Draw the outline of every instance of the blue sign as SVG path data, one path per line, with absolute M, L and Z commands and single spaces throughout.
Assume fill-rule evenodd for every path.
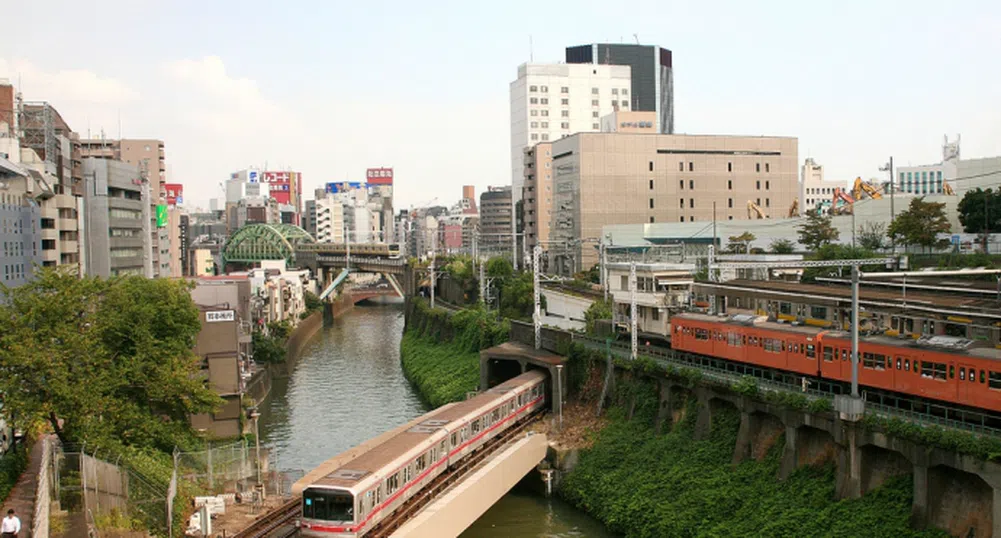
M 325 184 L 325 191 L 328 193 L 334 193 L 345 192 L 354 189 L 361 189 L 363 184 L 359 182 L 329 182 Z
M 258 172 L 253 170 L 249 171 L 248 172 L 248 181 L 251 183 L 257 183 L 258 181 Z
M 951 243 L 954 245 L 959 245 L 961 242 L 961 236 L 959 235 L 952 235 L 951 239 Z

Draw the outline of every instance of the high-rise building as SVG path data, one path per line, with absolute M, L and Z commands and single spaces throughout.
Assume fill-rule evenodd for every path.
M 631 85 L 632 91 L 629 110 L 644 111 L 655 111 L 657 119 L 656 128 L 660 134 L 674 134 L 673 56 L 671 51 L 654 45 L 626 44 L 591 44 L 566 47 L 566 64 L 607 65 L 629 66 L 631 70 Z
M 39 230 L 40 210 L 35 195 L 41 192 L 36 189 L 31 189 L 29 183 L 35 181 L 26 172 L 5 157 L 0 156 L 0 234 L 2 245 L 0 252 L 0 285 L 7 287 L 15 287 L 25 283 L 32 278 L 36 266 L 42 265 L 41 248 L 46 245 Z
M 519 66 L 517 79 L 510 84 L 512 186 L 514 196 L 510 210 L 513 219 L 513 203 L 521 199 L 524 179 L 524 149 L 541 142 L 553 141 L 577 132 L 596 132 L 601 130 L 601 118 L 619 109 L 631 108 L 631 73 L 630 66 L 606 65 L 558 64 L 525 63 Z
M 490 251 L 510 250 L 512 242 L 513 224 L 513 216 L 511 211 L 512 197 L 512 189 L 508 186 L 502 187 L 488 187 L 488 190 L 480 195 L 480 218 L 479 225 L 480 231 L 479 246 L 483 249 Z
M 389 243 L 396 242 L 394 221 L 393 196 L 394 168 L 380 167 L 382 168 L 369 168 L 366 172 L 366 184 L 369 195 L 369 201 L 372 205 L 372 209 L 376 212 L 376 217 L 378 221 L 378 228 L 381 232 L 382 237 L 378 237 L 374 240 Z
M 150 225 L 153 276 L 171 277 L 169 234 L 167 222 L 158 222 L 157 215 L 164 214 L 167 201 L 165 154 L 163 141 L 154 139 L 101 139 L 84 139 L 80 141 L 80 157 L 117 161 L 136 167 L 140 174 L 148 180 L 150 193 L 149 201 L 150 209 L 149 215 Z
M 609 133 L 579 133 L 552 143 L 553 203 L 550 238 L 570 247 L 564 254 L 550 252 L 550 260 L 562 275 L 588 269 L 597 262 L 597 245 L 604 226 L 615 224 L 636 224 L 666 222 L 704 222 L 710 227 L 713 220 L 767 219 L 785 217 L 798 194 L 798 139 L 791 137 L 763 137 L 708 135 L 660 135 Z
M 537 245 L 542 245 L 545 249 L 550 239 L 550 224 L 552 213 L 553 190 L 552 185 L 552 143 L 545 142 L 525 149 L 525 176 L 523 192 L 523 212 L 525 240 L 528 249 L 532 249 Z
M 144 195 L 144 188 L 139 167 L 121 161 L 101 158 L 86 158 L 83 162 L 85 183 L 84 187 L 84 273 L 91 276 L 107 277 L 130 274 L 146 275 L 150 267 L 147 257 L 151 256 L 153 235 L 145 230 L 147 225 L 156 223 L 156 216 L 152 217 L 153 223 L 147 222 L 145 213 L 149 204 Z

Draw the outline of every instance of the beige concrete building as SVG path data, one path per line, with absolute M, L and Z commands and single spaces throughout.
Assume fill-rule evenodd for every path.
M 553 201 L 550 239 L 567 244 L 563 253 L 550 253 L 551 270 L 567 274 L 594 266 L 598 257 L 596 245 L 604 226 L 616 224 L 641 224 L 675 222 L 703 222 L 710 227 L 714 216 L 721 221 L 761 218 L 767 219 L 784 217 L 798 194 L 798 140 L 794 137 L 765 137 L 710 135 L 681 135 L 602 133 L 578 133 L 552 143 Z M 751 204 L 760 209 L 760 214 L 751 208 Z
M 525 158 L 524 167 L 525 175 L 523 191 L 524 209 L 524 222 L 527 246 L 530 250 L 539 243 L 545 248 L 549 240 L 553 193 L 552 184 L 552 143 L 540 143 L 525 149 Z
M 223 399 L 224 403 L 216 412 L 193 415 L 191 421 L 194 428 L 205 432 L 216 438 L 231 438 L 241 435 L 241 399 L 244 388 L 241 373 L 239 330 L 240 321 L 235 310 L 226 305 L 199 305 L 201 325 L 201 330 L 196 341 L 194 353 L 202 358 L 202 367 L 209 386 Z
M 657 134 L 657 111 L 616 110 L 611 113 L 601 118 L 601 132 L 608 133 L 612 132 L 627 133 L 636 133 Z

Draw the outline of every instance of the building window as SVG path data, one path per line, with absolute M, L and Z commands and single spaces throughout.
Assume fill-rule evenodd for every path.
M 593 123 L 592 125 L 592 129 L 594 130 L 598 130 L 600 129 L 600 125 L 596 123 Z
M 548 98 L 541 98 L 539 103 L 544 105 L 548 104 Z
M 530 104 L 538 104 L 538 98 L 534 97 L 530 98 Z
M 680 208 L 684 208 L 684 200 L 685 199 L 681 198 L 679 200 L 679 206 Z
M 766 173 L 770 172 L 770 165 L 769 163 L 765 163 L 765 171 Z
M 541 86 L 540 90 L 542 91 L 540 92 L 547 93 L 548 91 L 548 86 Z
M 538 91 L 538 87 L 534 85 L 533 85 L 529 87 L 529 91 L 532 92 L 536 92 Z
M 655 221 L 655 217 L 654 216 L 650 216 L 649 218 L 649 222 L 652 223 L 656 222 Z
M 564 129 L 569 129 L 569 123 L 567 122 L 562 122 L 561 124 L 561 128 Z
M 599 112 L 597 111 L 593 111 L 592 113 L 592 117 L 594 118 L 598 118 L 599 116 Z
M 694 208 L 694 198 L 690 198 L 689 201 L 689 208 Z
M 546 128 L 548 128 L 548 122 L 546 121 L 542 122 L 541 123 L 541 127 L 545 129 Z
M 765 188 L 766 190 L 770 190 L 770 181 L 766 180 L 765 184 Z
M 622 100 L 621 103 L 621 107 L 626 108 L 629 106 L 628 101 Z
M 655 199 L 651 198 L 649 200 L 649 206 L 652 210 L 654 207 L 654 200 Z
M 561 117 L 569 117 L 569 111 L 567 110 L 562 110 L 561 113 Z
M 682 172 L 684 171 L 684 164 L 683 162 L 679 162 L 679 171 Z
M 651 178 L 651 180 L 649 180 L 649 189 L 652 190 L 654 189 L 654 182 Z
M 538 115 L 538 111 L 533 109 L 533 110 L 530 111 L 530 116 L 534 116 L 533 117 Z
M 728 172 L 732 172 L 732 162 L 728 162 L 727 165 Z
M 561 93 L 567 94 L 568 92 L 569 94 L 569 88 L 564 86 L 565 87 L 561 87 Z
M 548 117 L 548 110 L 541 110 L 541 116 L 546 117 Z
M 680 216 L 679 222 L 685 222 L 685 218 L 684 216 Z
M 613 99 L 611 102 L 611 105 L 613 109 L 617 108 L 618 102 L 618 101 Z
M 561 104 L 564 106 L 568 106 L 569 104 L 569 99 L 565 98 L 561 99 Z
M 531 136 L 531 140 L 536 141 L 538 140 L 539 135 L 536 133 L 532 133 Z
M 617 88 L 612 88 L 611 91 L 612 95 L 618 95 L 619 92 Z
M 761 183 L 759 179 L 757 182 L 756 180 L 756 189 L 759 190 L 761 189 Z
M 592 100 L 592 106 L 599 106 L 599 101 L 597 100 Z
M 654 169 L 654 163 L 653 161 L 649 161 L 648 164 L 648 168 L 651 173 Z
M 733 200 L 732 198 L 728 198 L 728 208 L 733 208 Z
M 592 87 L 592 94 L 594 95 L 598 95 L 599 93 L 599 89 L 596 87 Z
M 689 172 L 693 172 L 694 170 L 694 164 L 693 162 L 689 162 L 688 164 L 688 168 Z
M 694 189 L 694 180 L 689 180 L 689 189 Z
M 533 121 L 531 122 L 530 123 L 530 127 L 533 128 L 538 128 L 538 122 L 534 121 Z
M 733 216 L 731 215 L 732 216 L 728 216 L 728 220 L 732 220 L 731 221 L 733 220 Z
M 761 169 L 761 167 L 760 163 L 756 163 L 756 172 L 760 173 Z
M 679 180 L 679 190 L 683 190 L 684 188 L 684 180 Z
M 548 141 L 549 139 L 549 135 L 545 133 L 544 132 L 541 136 L 541 140 L 544 141 Z
M 766 207 L 770 207 L 770 200 L 771 199 L 767 198 L 765 200 L 765 205 Z
M 623 274 L 620 278 L 620 289 L 623 290 L 628 290 L 629 288 L 629 281 L 628 276 L 624 275 Z
M 728 190 L 733 190 L 732 184 L 732 180 L 728 180 Z

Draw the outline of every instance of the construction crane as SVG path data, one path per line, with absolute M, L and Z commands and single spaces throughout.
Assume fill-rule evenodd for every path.
M 950 184 L 946 181 L 947 182 L 943 182 L 943 194 L 951 196 L 955 196 L 956 194 Z
M 835 189 L 831 202 L 830 215 L 843 215 L 852 214 L 853 212 L 854 199 L 846 193 L 840 188 L 835 188 Z
M 794 199 L 789 209 L 787 217 L 791 218 L 799 215 L 799 208 L 798 199 Z
M 872 199 L 881 199 L 882 195 L 878 190 L 871 185 L 865 182 L 860 177 L 856 177 L 852 191 L 852 198 L 855 200 L 861 200 L 865 195 Z
M 748 200 L 747 205 L 747 209 L 748 219 L 764 219 L 765 217 L 764 213 L 760 207 L 756 203 L 751 200 Z

